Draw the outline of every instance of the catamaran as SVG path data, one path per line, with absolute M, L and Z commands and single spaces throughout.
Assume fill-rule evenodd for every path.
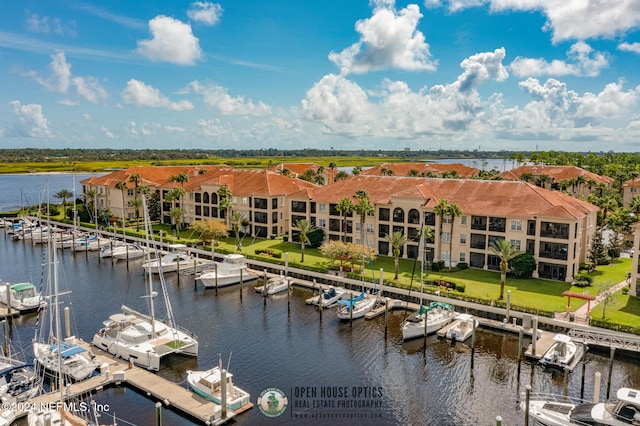
M 147 268 L 148 295 L 143 297 L 148 298 L 150 311 L 149 315 L 137 311 L 122 304 L 121 313 L 112 314 L 109 319 L 103 322 L 104 326 L 93 337 L 92 344 L 115 356 L 125 359 L 139 366 L 156 371 L 160 369 L 161 358 L 172 353 L 177 353 L 197 357 L 198 353 L 198 339 L 194 334 L 176 325 L 167 292 L 162 268 L 159 264 L 158 274 L 166 309 L 167 319 L 163 321 L 157 319 L 154 300 L 157 295 L 153 290 L 153 278 L 151 268 Z M 147 244 L 150 251 L 159 252 L 154 240 L 145 199 L 142 196 Z

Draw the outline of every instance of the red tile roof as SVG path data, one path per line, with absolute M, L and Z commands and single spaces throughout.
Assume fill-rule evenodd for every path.
M 227 166 L 171 166 L 167 167 L 149 166 L 138 166 L 117 171 L 101 177 L 93 177 L 83 180 L 83 184 L 95 186 L 106 186 L 114 188 L 118 181 L 123 180 L 127 182 L 127 187 L 133 188 L 134 184 L 129 181 L 130 176 L 137 173 L 141 178 L 141 184 L 168 189 L 182 185 L 187 191 L 197 191 L 203 186 L 220 186 L 227 185 L 234 195 L 286 195 L 304 188 L 316 188 L 317 185 L 298 179 L 280 175 L 266 170 L 258 170 L 238 169 Z M 169 182 L 169 178 L 184 172 L 190 179 L 183 184 L 176 182 Z
M 524 165 L 502 173 L 501 175 L 504 180 L 519 180 L 523 174 L 527 173 L 535 176 L 546 175 L 553 179 L 553 181 L 557 183 L 563 180 L 568 180 L 573 179 L 579 176 L 583 176 L 587 180 L 593 180 L 597 183 L 609 184 L 613 182 L 613 179 L 607 176 L 601 176 L 578 167 L 574 166 L 557 166 L 535 165 Z
M 592 212 L 598 211 L 598 207 L 558 191 L 549 191 L 529 183 L 518 181 L 492 181 L 469 179 L 446 179 L 385 176 L 364 176 L 360 175 L 320 188 L 309 190 L 310 199 L 317 202 L 334 203 L 345 197 L 352 199 L 357 190 L 366 189 L 372 202 L 377 205 L 388 204 L 393 200 L 406 199 L 418 200 L 428 208 L 433 208 L 442 198 L 458 205 L 464 214 L 493 215 L 504 217 L 526 217 L 539 216 L 572 219 L 583 217 Z M 291 195 L 292 198 L 303 199 L 305 194 L 297 193 Z

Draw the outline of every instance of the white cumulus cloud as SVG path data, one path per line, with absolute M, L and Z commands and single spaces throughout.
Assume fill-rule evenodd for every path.
M 513 73 L 519 77 L 526 77 L 547 75 L 560 76 L 570 75 L 577 76 L 585 76 L 594 77 L 599 75 L 602 69 L 607 68 L 609 64 L 608 56 L 604 53 L 600 52 L 595 52 L 586 42 L 580 41 L 572 45 L 567 54 L 569 62 L 561 60 L 554 60 L 549 62 L 541 58 L 528 58 L 518 57 L 511 63 L 510 68 Z
M 161 94 L 159 90 L 138 80 L 130 79 L 127 83 L 126 88 L 122 91 L 121 95 L 125 103 L 141 107 L 148 107 L 155 108 L 162 107 L 177 111 L 182 111 L 194 109 L 192 103 L 186 100 L 175 102 L 170 101 L 167 97 Z
M 50 91 L 68 95 L 73 87 L 78 95 L 91 103 L 99 104 L 104 103 L 108 97 L 108 93 L 95 77 L 91 77 L 73 76 L 71 70 L 71 64 L 68 63 L 64 52 L 59 51 L 50 56 L 52 60 L 49 65 L 50 75 L 45 77 L 34 71 L 27 72 L 27 76 L 32 78 L 39 84 L 46 89 Z M 66 99 L 59 102 L 65 105 L 74 106 L 79 104 L 78 100 Z
M 173 63 L 180 65 L 193 65 L 197 59 L 201 57 L 202 53 L 199 44 L 199 40 L 193 35 L 191 25 L 167 16 L 160 15 L 149 21 L 149 30 L 152 36 L 151 39 L 138 41 L 138 45 L 137 52 L 148 59 L 155 61 L 161 61 Z
M 414 71 L 426 70 L 431 72 L 437 68 L 437 61 L 432 60 L 429 45 L 425 40 L 424 34 L 416 29 L 419 21 L 422 16 L 417 5 L 411 4 L 396 12 L 394 0 L 379 0 L 374 2 L 373 16 L 368 19 L 359 20 L 354 27 L 360 35 L 360 40 L 339 53 L 331 52 L 328 58 L 340 67 L 342 73 L 365 73 L 370 71 L 391 68 Z
M 13 111 L 18 120 L 6 131 L 6 136 L 11 136 L 37 138 L 50 137 L 52 136 L 47 118 L 43 114 L 41 105 L 37 104 L 30 104 L 22 105 L 20 101 L 15 100 L 8 103 L 13 107 Z
M 622 42 L 618 47 L 619 50 L 624 51 L 640 54 L 640 43 L 638 42 L 632 43 Z
M 600 37 L 609 37 L 621 34 L 638 27 L 640 23 L 640 2 L 633 0 L 592 1 L 586 0 L 490 0 L 491 10 L 498 11 L 512 10 L 521 11 L 541 11 L 546 15 L 547 19 L 544 29 L 553 32 L 552 41 L 557 42 L 574 39 L 581 40 Z
M 219 4 L 203 1 L 197 1 L 190 4 L 187 15 L 192 21 L 201 23 L 207 25 L 212 26 L 218 23 L 222 15 L 223 9 Z
M 202 96 L 205 104 L 214 108 L 224 115 L 254 115 L 254 116 L 267 114 L 271 112 L 271 108 L 262 102 L 255 103 L 251 100 L 245 100 L 242 96 L 234 97 L 229 94 L 227 88 L 222 87 L 214 83 L 202 84 L 197 81 L 191 82 L 186 90 Z

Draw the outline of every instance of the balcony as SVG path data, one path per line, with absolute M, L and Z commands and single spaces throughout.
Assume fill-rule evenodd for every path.
M 569 225 L 565 224 L 542 222 L 540 232 L 540 236 L 546 238 L 565 239 L 569 239 Z
M 489 231 L 492 232 L 499 232 L 504 233 L 506 229 L 506 218 L 497 218 L 491 217 L 489 220 Z
M 487 228 L 487 221 L 486 217 L 484 217 L 472 216 L 471 227 L 471 229 L 478 230 L 486 230 Z

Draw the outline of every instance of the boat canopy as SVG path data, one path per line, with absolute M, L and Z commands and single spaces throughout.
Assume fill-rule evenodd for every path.
M 568 343 L 571 341 L 571 337 L 567 335 L 563 334 L 556 334 L 554 337 L 553 341 L 563 343 Z
M 87 350 L 76 344 L 72 344 L 64 342 L 61 345 L 61 356 L 64 358 L 68 358 L 76 354 L 84 353 Z M 51 351 L 58 351 L 58 345 L 52 345 L 50 348 Z
M 11 285 L 11 289 L 15 291 L 23 291 L 28 290 L 35 289 L 35 287 L 32 283 L 26 282 L 24 283 L 18 283 Z
M 364 289 L 359 296 L 358 294 L 358 296 L 351 299 L 341 300 L 336 303 L 350 307 L 351 307 L 351 302 L 353 301 L 354 306 L 355 305 L 357 301 L 364 299 L 365 295 Z
M 449 304 L 442 302 L 433 302 L 431 303 L 430 303 L 427 309 L 429 311 L 434 309 L 439 308 L 450 310 L 453 310 L 453 306 Z

